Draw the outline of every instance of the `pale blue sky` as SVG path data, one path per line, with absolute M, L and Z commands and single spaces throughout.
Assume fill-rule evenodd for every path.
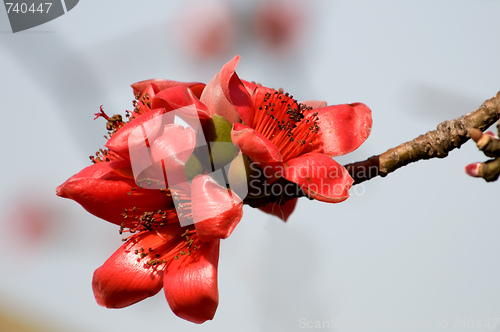
M 237 69 L 241 78 L 273 87 L 282 87 L 299 99 L 322 99 L 334 104 L 362 101 L 373 109 L 373 134 L 358 151 L 337 159 L 343 163 L 364 159 L 435 128 L 439 122 L 470 112 L 500 89 L 499 0 L 409 0 L 405 1 L 307 0 L 311 10 L 307 37 L 301 49 L 286 58 L 267 51 L 246 34 L 237 41 L 227 58 L 198 61 L 178 49 L 176 15 L 188 1 L 121 1 L 117 3 L 82 0 L 71 12 L 47 24 L 12 35 L 5 12 L 0 9 L 0 82 L 2 101 L 0 132 L 2 150 L 0 212 L 0 250 L 4 253 L 0 270 L 0 307 L 8 306 L 40 321 L 44 319 L 71 330 L 103 332 L 128 331 L 303 331 L 311 322 L 336 320 L 341 325 L 331 331 L 442 331 L 444 322 L 449 330 L 465 330 L 458 324 L 490 320 L 490 326 L 467 330 L 494 331 L 493 318 L 500 318 L 498 184 L 467 177 L 463 170 L 467 163 L 486 159 L 471 143 L 444 159 L 420 162 L 353 188 L 352 197 L 344 203 L 333 205 L 302 199 L 287 224 L 248 207 L 232 237 L 222 242 L 219 269 L 220 304 L 214 320 L 200 326 L 181 320 L 171 312 L 162 293 L 124 310 L 107 310 L 95 304 L 90 284 L 93 273 L 121 243 L 117 228 L 85 212 L 77 203 L 55 197 L 55 187 L 90 163 L 88 157 L 104 144 L 105 123 L 92 120 L 101 103 L 111 115 L 129 109 L 133 98 L 130 83 L 149 78 L 207 82 L 234 53 L 243 56 Z M 40 244 L 18 249 L 8 229 L 17 219 L 8 214 L 14 203 L 29 196 L 54 209 L 54 228 Z M 250 2 L 230 1 L 241 24 L 255 9 Z M 390 323 L 402 325 L 398 328 L 383 326 Z

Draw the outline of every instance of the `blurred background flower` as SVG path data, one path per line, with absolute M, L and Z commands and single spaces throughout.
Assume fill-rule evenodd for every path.
M 262 45 L 263 52 L 270 53 L 275 52 L 277 56 L 286 56 L 285 52 L 297 52 L 302 45 L 303 40 L 309 31 L 308 20 L 312 5 L 303 1 L 291 0 L 276 0 L 264 1 L 262 0 L 257 2 L 255 11 L 252 15 L 253 31 L 258 40 Z
M 183 53 L 193 61 L 203 61 L 217 59 L 226 60 L 245 47 L 250 47 L 267 57 L 287 57 L 287 52 L 298 52 L 310 31 L 309 19 L 315 4 L 296 0 L 264 0 L 244 6 L 235 1 L 217 0 L 198 0 L 183 3 L 174 20 L 167 28 L 167 39 L 174 37 L 179 48 L 179 52 Z
M 13 188 L 11 196 L 6 199 L 9 201 L 7 208 L 2 215 L 1 224 L 3 231 L 0 235 L 2 242 L 13 249 L 19 256 L 26 255 L 33 259 L 38 254 L 40 249 L 48 245 L 52 237 L 63 236 L 63 216 L 64 212 L 50 200 L 42 194 L 44 185 L 36 181 L 20 183 L 20 188 Z M 22 188 L 30 187 L 29 191 L 22 190 Z
M 208 58 L 218 57 L 220 58 L 227 57 L 234 49 L 234 43 L 237 36 L 238 25 L 236 21 L 235 11 L 229 2 L 217 0 L 197 0 L 195 1 L 185 2 L 179 12 L 176 16 L 174 26 L 170 28 L 166 35 L 167 39 L 175 36 L 183 51 L 192 58 L 190 60 L 202 60 Z

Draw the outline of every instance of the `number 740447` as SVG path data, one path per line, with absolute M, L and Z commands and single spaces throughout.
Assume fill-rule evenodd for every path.
M 35 3 L 30 3 L 32 4 L 22 2 L 22 3 L 17 2 L 15 3 L 5 3 L 7 7 L 7 13 L 9 14 L 11 11 L 16 13 L 20 13 L 24 14 L 29 12 L 32 13 L 49 13 L 50 8 L 52 5 L 52 3 L 41 3 L 37 6 L 35 6 Z

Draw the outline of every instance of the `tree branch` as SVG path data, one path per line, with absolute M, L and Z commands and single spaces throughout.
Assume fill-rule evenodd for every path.
M 450 151 L 460 146 L 469 140 L 468 131 L 473 128 L 483 131 L 493 124 L 499 119 L 500 109 L 500 91 L 494 97 L 484 102 L 478 109 L 473 112 L 456 119 L 440 123 L 436 130 L 428 132 L 408 142 L 402 144 L 379 155 L 373 156 L 364 161 L 344 165 L 354 180 L 354 184 L 358 184 L 378 176 L 384 177 L 390 173 L 410 163 L 426 159 L 446 157 Z

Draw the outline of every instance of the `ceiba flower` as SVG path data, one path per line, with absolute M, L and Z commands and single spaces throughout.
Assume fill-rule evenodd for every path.
M 131 120 L 125 123 L 120 116 L 109 117 L 102 111 L 95 115 L 107 118 L 111 137 L 106 144 L 106 150 L 100 150 L 91 160 L 95 163 L 85 168 L 57 188 L 57 194 L 62 197 L 73 199 L 94 215 L 120 226 L 120 233 L 131 232 L 125 242 L 94 274 L 92 286 L 98 304 L 110 308 L 122 308 L 154 295 L 163 288 L 168 302 L 174 313 L 180 317 L 199 324 L 213 318 L 218 304 L 217 269 L 220 239 L 228 236 L 242 216 L 242 201 L 236 202 L 226 189 L 215 183 L 208 175 L 198 174 L 190 184 L 172 193 L 165 181 L 162 185 L 168 189 L 150 190 L 147 183 L 141 183 L 134 177 L 130 158 L 131 148 L 136 142 L 130 139 L 134 130 L 148 124 L 150 120 L 186 105 L 197 104 L 198 117 L 205 120 L 212 116 L 198 98 L 204 85 L 196 83 L 184 83 L 156 80 L 145 83 L 141 82 L 132 86 L 136 89 L 135 110 L 126 114 Z M 157 163 L 169 164 L 186 161 L 194 147 L 195 133 L 174 123 L 164 125 L 152 136 L 148 136 L 153 160 Z M 183 228 L 178 224 L 181 214 L 184 219 L 198 218 L 198 223 Z
M 242 207 L 245 203 L 286 220 L 294 208 L 298 197 L 307 196 L 321 201 L 334 203 L 346 200 L 352 180 L 346 170 L 330 158 L 353 151 L 368 137 L 371 126 L 370 110 L 363 104 L 328 106 L 323 102 L 314 101 L 299 103 L 286 93 L 241 80 L 234 71 L 240 57 L 235 57 L 207 84 L 192 82 L 188 83 L 166 80 L 147 80 L 132 85 L 136 99 L 133 111 L 127 111 L 127 121 L 117 114 L 109 118 L 102 110 L 95 117 L 105 117 L 110 137 L 105 146 L 91 160 L 95 163 L 84 169 L 57 188 L 57 195 L 73 199 L 89 212 L 120 227 L 120 233 L 130 233 L 125 242 L 94 274 L 92 286 L 98 304 L 110 308 L 122 308 L 157 294 L 162 288 L 173 312 L 181 318 L 197 323 L 212 319 L 218 306 L 217 268 L 220 240 L 228 237 L 242 218 Z M 290 185 L 299 190 L 295 192 L 263 194 L 262 190 L 272 186 L 286 187 Z M 180 115 L 189 126 L 174 123 L 172 114 Z M 140 158 L 141 166 L 137 172 L 137 151 L 147 150 L 144 158 Z M 224 170 L 225 176 L 214 176 L 219 168 Z M 255 181 L 250 189 L 249 180 Z
M 235 57 L 223 67 L 220 73 L 206 87 L 203 94 L 217 97 L 211 100 L 213 105 L 221 105 L 226 107 L 227 117 L 234 125 L 231 134 L 232 142 L 240 148 L 242 153 L 264 171 L 267 185 L 280 180 L 287 180 L 285 185 L 292 183 L 297 185 L 308 197 L 325 202 L 334 203 L 343 201 L 349 197 L 349 189 L 352 185 L 353 181 L 345 168 L 336 162 L 331 157 L 347 154 L 360 146 L 370 134 L 372 122 L 370 109 L 362 103 L 330 106 L 321 101 L 307 101 L 300 103 L 287 93 L 240 80 L 235 70 L 240 57 Z M 274 203 L 259 207 L 266 212 L 274 214 L 286 221 L 296 205 L 297 198 L 292 195 L 286 200 L 282 194 Z

